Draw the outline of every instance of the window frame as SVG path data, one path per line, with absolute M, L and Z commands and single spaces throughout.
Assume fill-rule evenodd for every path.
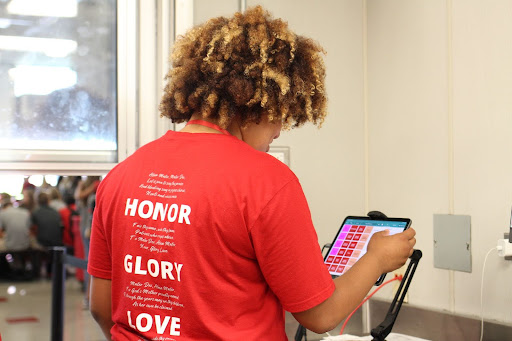
M 76 161 L 91 155 L 91 151 L 33 151 L 30 161 L 23 161 L 22 153 L 14 154 L 9 162 L 0 161 L 0 174 L 44 175 L 55 174 L 66 176 L 81 175 L 104 175 L 134 152 L 139 147 L 161 136 L 169 130 L 179 130 L 183 125 L 174 124 L 166 118 L 160 118 L 158 107 L 166 82 L 165 77 L 169 69 L 169 53 L 177 35 L 183 33 L 193 21 L 193 0 L 117 0 L 117 144 L 117 162 L 101 162 L 102 156 L 105 161 L 109 152 L 94 151 L 95 160 L 87 161 Z M 192 7 L 192 11 L 187 11 L 187 18 L 177 17 L 178 9 L 185 4 Z M 239 10 L 246 10 L 246 0 L 238 0 Z M 182 27 L 177 26 L 178 19 L 182 21 Z M 49 155 L 52 161 L 44 161 L 43 156 L 47 160 Z M 11 154 L 16 151 L 6 151 Z
M 135 151 L 139 144 L 138 121 L 138 72 L 140 64 L 138 47 L 139 37 L 139 3 L 152 3 L 149 1 L 117 0 L 116 36 L 117 46 L 116 57 L 117 65 L 116 69 L 117 87 L 117 162 L 109 162 L 112 152 L 73 150 L 69 151 L 55 150 L 8 150 L 0 151 L 0 157 L 10 161 L 0 163 L 0 173 L 17 174 L 48 174 L 71 175 L 90 175 L 105 174 L 119 162 Z M 24 161 L 27 155 L 31 156 L 29 161 Z M 82 161 L 90 157 L 90 161 Z

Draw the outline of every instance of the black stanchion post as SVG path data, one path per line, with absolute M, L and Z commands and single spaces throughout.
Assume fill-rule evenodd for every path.
M 66 248 L 64 247 L 52 247 L 52 257 L 53 261 L 52 268 L 52 295 L 51 330 L 51 341 L 63 341 L 64 306 L 64 295 L 65 273 L 65 268 L 64 263 Z
M 307 331 L 305 327 L 299 324 L 299 326 L 296 332 L 294 339 L 296 341 L 300 341 L 304 340 L 307 341 Z

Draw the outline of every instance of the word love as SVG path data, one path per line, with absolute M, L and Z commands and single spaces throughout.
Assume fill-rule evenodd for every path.
M 160 335 L 164 334 L 169 325 L 169 335 L 174 336 L 180 336 L 180 318 L 167 316 L 163 316 L 163 321 L 161 315 L 151 315 L 147 313 L 141 313 L 135 317 L 135 325 L 133 322 L 131 314 L 131 311 L 127 311 L 127 314 L 129 326 L 141 332 L 147 332 L 152 329 L 154 324 L 156 329 L 156 333 Z

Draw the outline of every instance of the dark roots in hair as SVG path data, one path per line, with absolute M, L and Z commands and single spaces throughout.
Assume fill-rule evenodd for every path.
M 307 121 L 319 126 L 323 123 L 326 113 L 326 97 L 324 89 L 325 69 L 321 53 L 326 53 L 317 43 L 310 39 L 295 34 L 289 30 L 287 23 L 279 19 L 272 19 L 269 13 L 259 6 L 242 13 L 237 13 L 231 18 L 220 17 L 209 20 L 204 24 L 193 28 L 177 40 L 171 55 L 171 68 L 165 79 L 168 80 L 160 106 L 161 115 L 169 118 L 176 123 L 188 122 L 192 114 L 199 113 L 205 118 L 215 119 L 224 129 L 230 124 L 233 118 L 238 116 L 242 124 L 259 123 L 263 114 L 267 115 L 269 121 L 282 121 L 284 128 L 299 127 Z

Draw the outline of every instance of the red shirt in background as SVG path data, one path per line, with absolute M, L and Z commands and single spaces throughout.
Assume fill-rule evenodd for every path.
M 63 243 L 64 245 L 69 247 L 73 247 L 73 237 L 71 225 L 71 218 L 72 212 L 76 212 L 76 206 L 77 205 L 73 204 L 59 210 L 59 214 L 60 214 L 63 226 Z

